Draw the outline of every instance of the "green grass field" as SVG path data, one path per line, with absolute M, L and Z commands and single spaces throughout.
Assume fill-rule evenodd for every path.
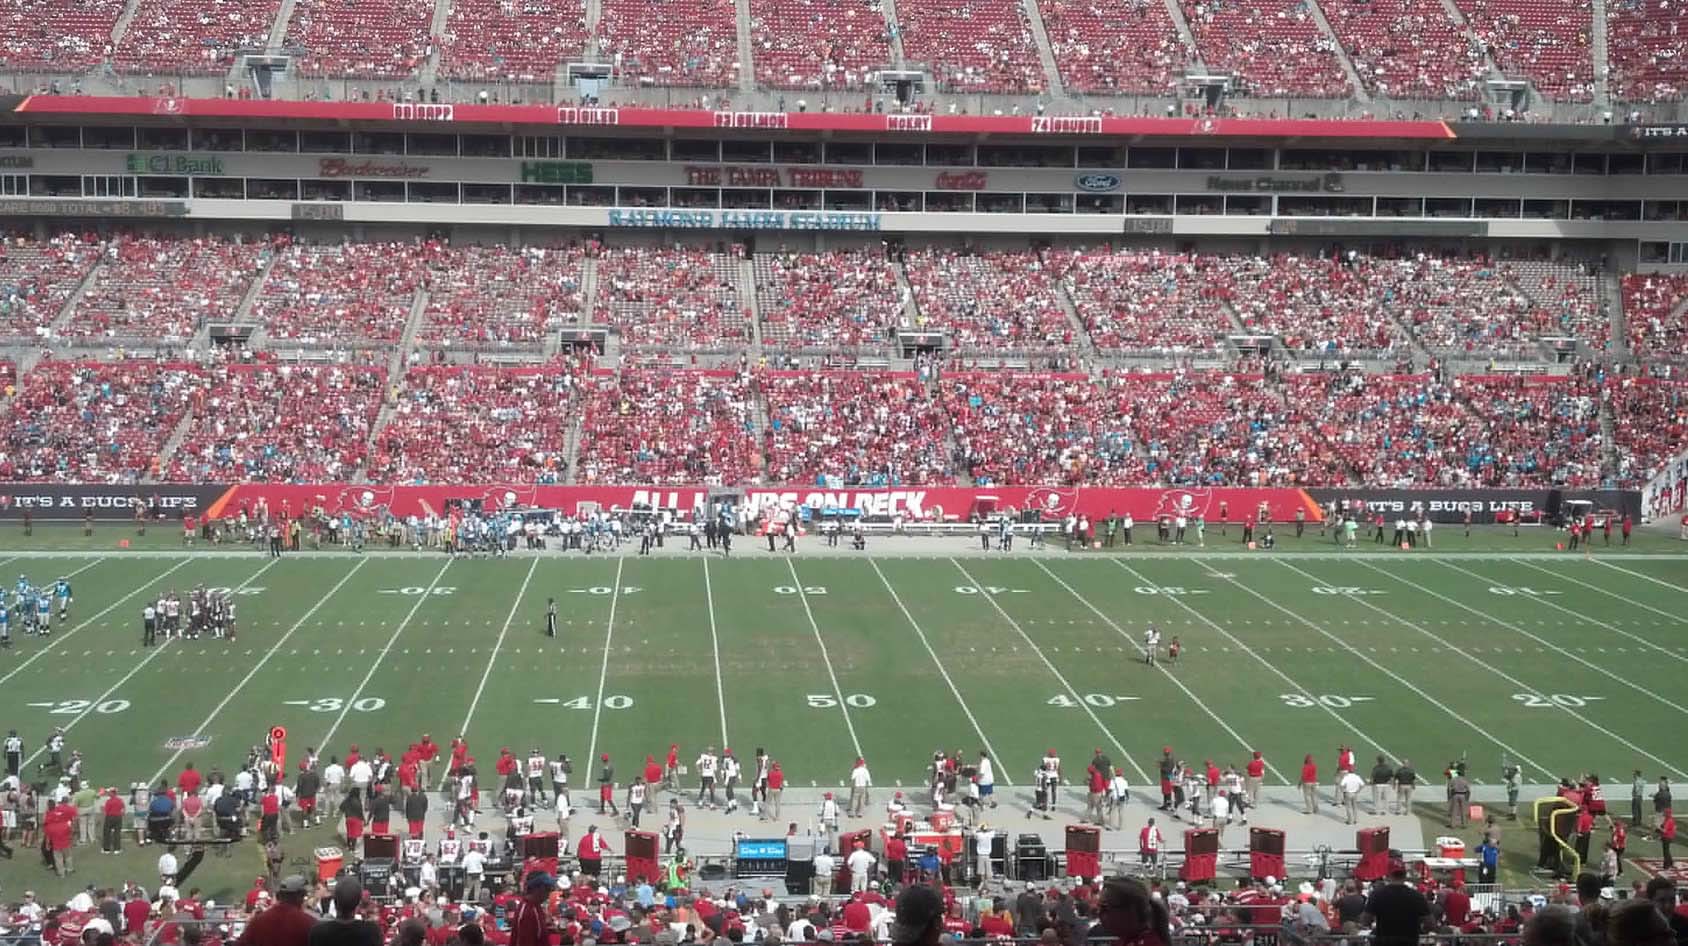
M 610 752 L 626 777 L 644 757 L 678 741 L 688 762 L 704 744 L 729 745 L 745 760 L 761 745 L 782 762 L 794 786 L 838 784 L 862 754 L 881 785 L 918 783 L 932 749 L 991 750 L 1001 782 L 1022 783 L 1047 747 L 1079 764 L 1101 745 L 1143 786 L 1164 744 L 1187 758 L 1242 762 L 1251 747 L 1267 753 L 1269 784 L 1289 784 L 1307 751 L 1328 767 L 1339 742 L 1354 745 L 1365 769 L 1375 754 L 1412 758 L 1426 774 L 1463 755 L 1480 782 L 1497 783 L 1503 758 L 1521 762 L 1531 783 L 1591 770 L 1624 784 L 1632 769 L 1688 781 L 1683 724 L 1688 715 L 1688 559 L 1675 539 L 1648 535 L 1633 555 L 1540 556 L 1544 534 L 1482 533 L 1462 556 L 1370 551 L 1340 555 L 1311 536 L 1280 554 L 1161 553 L 934 558 L 896 556 L 919 545 L 879 542 L 875 557 L 785 556 L 742 542 L 728 562 L 669 549 L 651 558 L 524 557 L 449 561 L 439 554 L 297 555 L 284 558 L 84 552 L 7 559 L 15 549 L 77 546 L 79 529 L 5 536 L 0 585 L 23 572 L 39 583 L 74 572 L 73 620 L 45 640 L 20 635 L 0 660 L 0 728 L 17 727 L 35 753 L 53 726 L 65 726 L 99 785 L 175 776 L 185 762 L 233 767 L 272 725 L 286 725 L 293 757 L 307 745 L 342 754 L 349 743 L 398 751 L 426 731 L 443 744 L 461 731 L 484 763 L 502 746 L 570 753 L 580 783 L 596 753 Z M 139 617 L 145 595 L 202 584 L 238 589 L 239 641 L 182 641 L 142 649 Z M 1178 666 L 1144 667 L 1137 647 L 1149 623 L 1186 647 Z M 0 864 L 5 889 L 51 882 L 21 861 Z M 564 611 L 560 639 L 543 637 L 544 602 L 554 595 Z M 211 740 L 204 749 L 175 752 L 165 742 L 193 735 Z M 1453 528 L 1438 544 L 1466 548 Z M 174 541 L 150 535 L 144 544 L 171 549 Z M 83 870 L 106 866 L 90 851 Z

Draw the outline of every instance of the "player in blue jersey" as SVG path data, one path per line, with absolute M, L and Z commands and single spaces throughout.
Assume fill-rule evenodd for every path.
M 10 613 L 10 609 L 0 605 L 0 648 L 8 648 L 11 646 Z
M 39 633 L 43 636 L 47 636 L 51 634 L 52 607 L 52 596 L 44 589 L 37 592 L 35 596 L 36 612 L 36 622 Z
M 68 619 L 68 608 L 73 602 L 73 594 L 71 586 L 67 578 L 62 577 L 56 581 L 55 594 L 58 606 L 57 611 L 61 622 Z

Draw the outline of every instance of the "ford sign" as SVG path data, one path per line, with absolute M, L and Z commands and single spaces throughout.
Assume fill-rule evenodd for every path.
M 1121 182 L 1118 176 L 1110 174 L 1090 173 L 1075 176 L 1074 181 L 1076 187 L 1081 190 L 1089 192 L 1110 192 L 1118 189 Z

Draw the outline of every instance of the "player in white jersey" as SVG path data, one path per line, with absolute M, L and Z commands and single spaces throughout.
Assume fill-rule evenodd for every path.
M 525 764 L 525 771 L 527 782 L 528 797 L 534 804 L 543 805 L 545 797 L 543 789 L 544 780 L 547 768 L 546 759 L 539 749 L 535 746 L 530 752 Z

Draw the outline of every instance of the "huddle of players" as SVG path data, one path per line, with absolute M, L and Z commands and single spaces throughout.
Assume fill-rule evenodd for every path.
M 0 590 L 0 647 L 9 647 L 11 643 L 11 623 L 15 619 L 29 635 L 50 636 L 55 599 L 60 622 L 67 620 L 69 607 L 73 601 L 72 590 L 67 578 L 60 577 L 50 586 L 35 587 L 26 576 L 21 575 L 8 601 L 4 592 Z
M 166 640 L 172 637 L 198 640 L 206 632 L 216 639 L 235 639 L 236 621 L 232 594 L 228 592 L 213 593 L 200 584 L 190 593 L 187 606 L 187 624 L 183 625 L 183 606 L 180 598 L 173 589 L 167 594 L 161 592 L 156 601 L 148 603 L 143 610 L 143 646 L 153 646 L 161 633 Z

